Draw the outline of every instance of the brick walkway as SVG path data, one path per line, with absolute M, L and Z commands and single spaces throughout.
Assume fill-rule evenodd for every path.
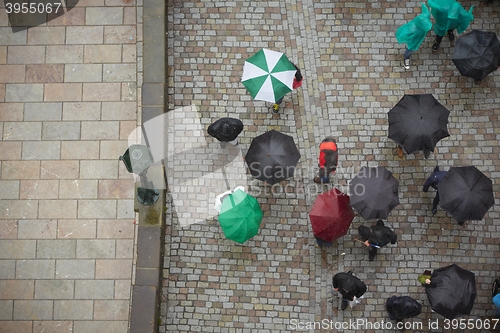
M 297 328 L 297 321 L 304 323 L 326 319 L 341 323 L 360 318 L 379 324 L 388 320 L 384 305 L 387 298 L 393 295 L 409 295 L 423 302 L 423 313 L 412 322 L 422 322 L 422 328 L 409 330 L 415 332 L 430 332 L 428 320 L 441 319 L 438 331 L 445 331 L 441 316 L 431 313 L 423 288 L 415 280 L 424 269 L 434 269 L 454 263 L 475 273 L 479 296 L 468 319 L 487 319 L 494 315 L 489 291 L 493 279 L 499 276 L 500 252 L 498 241 L 500 230 L 498 201 L 482 221 L 467 222 L 462 228 L 441 209 L 435 217 L 429 213 L 434 192 L 423 193 L 420 187 L 437 164 L 445 170 L 452 166 L 474 165 L 493 180 L 495 193 L 498 199 L 500 104 L 500 74 L 495 72 L 479 84 L 460 75 L 450 60 L 451 49 L 446 37 L 436 53 L 430 52 L 434 34 L 430 32 L 421 49 L 412 56 L 412 69 L 406 72 L 402 67 L 403 46 L 397 44 L 394 35 L 395 29 L 420 12 L 419 2 L 343 1 L 263 1 L 199 2 L 174 0 L 169 5 L 169 110 L 192 112 L 175 118 L 170 146 L 176 153 L 167 166 L 178 172 L 171 180 L 184 184 L 183 192 L 173 192 L 168 208 L 161 332 L 291 332 Z M 367 262 L 367 249 L 354 241 L 357 226 L 368 223 L 357 215 L 348 234 L 332 248 L 322 250 L 315 245 L 307 215 L 320 189 L 311 181 L 320 142 L 328 134 L 338 138 L 340 154 L 337 186 L 343 190 L 361 166 L 386 165 L 400 182 L 400 205 L 389 215 L 388 224 L 400 235 L 398 244 L 381 250 L 375 262 Z M 426 161 L 421 154 L 397 158 L 395 143 L 387 138 L 387 113 L 405 93 L 431 93 L 450 110 L 449 137 L 439 143 L 435 153 Z M 253 101 L 240 82 L 244 60 L 262 47 L 283 51 L 301 68 L 305 78 L 303 87 L 285 97 L 283 110 L 277 115 L 270 114 L 270 103 Z M 231 177 L 246 173 L 246 167 L 240 163 L 253 137 L 273 128 L 294 137 L 302 155 L 296 177 L 271 188 L 247 175 L 242 182 Z M 225 188 L 224 179 L 247 187 L 249 192 L 257 197 L 264 212 L 262 227 L 258 235 L 242 246 L 225 239 L 212 208 L 199 203 L 210 205 L 218 190 Z M 245 125 L 238 151 L 229 150 L 230 161 L 220 162 L 219 157 L 225 154 L 211 138 L 205 136 L 203 129 L 222 115 L 241 118 Z M 339 298 L 331 287 L 331 276 L 350 269 L 369 286 L 365 302 L 353 310 L 339 311 Z M 475 5 L 475 19 L 469 29 L 500 31 L 499 6 L 477 1 L 463 1 L 464 8 Z M 369 332 L 374 330 L 362 327 L 345 331 Z M 231 164 L 232 171 L 221 172 L 225 163 Z M 186 205 L 199 205 L 190 211 Z
M 127 137 L 137 124 L 138 88 L 141 83 L 141 38 L 141 5 L 132 0 L 81 0 L 75 8 L 48 23 L 14 33 L 9 26 L 5 8 L 0 9 L 0 146 L 1 155 L 0 206 L 0 333 L 59 332 L 90 333 L 99 332 L 120 333 L 127 332 L 130 304 L 135 231 L 133 203 L 134 181 L 118 158 L 128 148 Z

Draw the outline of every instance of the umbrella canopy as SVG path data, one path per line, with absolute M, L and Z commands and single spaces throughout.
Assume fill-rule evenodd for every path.
M 309 215 L 314 235 L 319 238 L 329 243 L 347 234 L 350 225 L 355 215 L 350 205 L 350 197 L 335 188 L 331 190 L 318 195 Z
M 477 80 L 481 80 L 496 69 L 500 64 L 500 43 L 495 33 L 478 30 L 475 30 L 463 35 L 457 39 L 453 54 L 451 59 L 463 76 L 471 77 Z
M 376 219 L 386 219 L 391 210 L 399 204 L 398 189 L 399 182 L 393 177 L 391 172 L 384 167 L 379 166 L 374 168 L 363 167 L 357 175 L 353 178 L 349 184 L 351 206 L 359 212 L 365 220 Z
M 264 181 L 271 185 L 279 182 L 293 176 L 297 164 L 301 156 L 296 146 L 292 137 L 273 130 L 258 136 L 253 139 L 246 155 L 245 160 L 249 167 L 251 173 L 254 178 Z
M 442 105 L 430 94 L 405 95 L 388 113 L 389 125 L 389 133 L 388 137 L 402 146 L 407 153 L 412 153 L 423 149 L 426 159 L 430 152 L 433 151 L 438 141 L 450 135 L 447 130 L 449 111 Z
M 463 222 L 467 220 L 481 220 L 494 203 L 492 180 L 487 177 L 474 166 L 468 166 L 466 167 L 451 167 L 441 182 L 437 185 L 439 193 L 440 201 L 439 205 L 458 221 Z
M 449 266 L 434 270 L 431 277 L 431 284 L 426 286 L 426 293 L 432 310 L 449 319 L 453 319 L 459 316 L 470 314 L 477 294 L 475 280 L 475 274 L 454 264 Z
M 238 119 L 227 117 L 223 118 L 220 118 L 209 126 L 207 130 L 208 134 L 214 137 L 218 140 L 223 142 L 227 142 L 235 140 L 239 134 L 240 134 L 244 127 L 242 121 Z
M 250 195 L 243 191 L 238 189 L 223 200 L 221 210 L 218 219 L 226 238 L 233 240 L 239 243 L 243 243 L 257 234 L 263 217 L 263 213 L 256 199 Z
M 266 49 L 262 49 L 246 60 L 243 71 L 242 82 L 254 99 L 266 101 L 274 103 L 293 89 L 293 81 L 296 71 L 295 67 L 283 53 L 278 52 Z

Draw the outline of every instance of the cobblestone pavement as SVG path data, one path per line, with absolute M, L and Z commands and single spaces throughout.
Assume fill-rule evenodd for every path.
M 387 298 L 393 295 L 409 295 L 423 302 L 422 314 L 409 323 L 423 324 L 408 331 L 430 332 L 429 321 L 441 320 L 434 332 L 445 331 L 443 317 L 430 312 L 424 290 L 415 279 L 425 269 L 434 269 L 455 263 L 476 273 L 478 296 L 471 315 L 465 318 L 484 320 L 493 316 L 490 285 L 499 274 L 500 207 L 497 202 L 482 221 L 467 222 L 462 228 L 442 210 L 432 217 L 430 210 L 434 192 L 421 192 L 423 182 L 437 165 L 446 170 L 452 166 L 473 165 L 493 179 L 495 196 L 498 200 L 500 120 L 500 74 L 495 72 L 479 84 L 460 75 L 450 60 L 452 50 L 446 37 L 437 53 L 430 52 L 434 33 L 429 33 L 420 50 L 413 55 L 411 70 L 402 68 L 404 46 L 397 44 L 394 33 L 397 28 L 420 12 L 420 2 L 340 1 L 184 1 L 174 0 L 169 3 L 169 110 L 186 111 L 174 123 L 170 147 L 178 152 L 188 140 L 194 154 L 174 155 L 168 167 L 184 165 L 176 175 L 187 183 L 183 193 L 172 193 L 167 222 L 161 332 L 264 332 L 321 331 L 317 329 L 299 329 L 299 325 L 326 320 L 343 323 L 360 318 L 377 325 L 388 320 L 384 305 Z M 224 187 L 223 179 L 232 180 L 238 173 L 227 172 L 222 178 L 209 158 L 225 154 L 203 129 L 222 115 L 241 118 L 245 125 L 239 147 L 243 157 L 253 137 L 274 128 L 293 137 L 302 155 L 295 178 L 271 187 L 251 178 L 243 166 L 244 184 L 258 199 L 265 214 L 259 234 L 242 246 L 224 238 L 214 213 L 208 213 L 204 221 L 186 211 L 186 206 L 200 201 L 207 188 Z M 359 224 L 370 225 L 357 215 L 348 234 L 327 250 L 316 247 L 308 219 L 308 213 L 317 193 L 322 191 L 312 181 L 320 141 L 327 135 L 338 137 L 340 157 L 336 186 L 343 190 L 362 166 L 386 165 L 400 182 L 400 204 L 389 214 L 388 225 L 396 230 L 400 241 L 379 251 L 376 261 L 368 262 L 366 248 L 354 241 Z M 421 153 L 399 158 L 396 153 L 396 144 L 387 138 L 388 128 L 387 113 L 403 95 L 413 93 L 431 93 L 450 110 L 449 137 L 441 141 L 427 161 Z M 283 109 L 276 115 L 271 114 L 269 102 L 253 101 L 240 82 L 244 59 L 264 47 L 285 52 L 302 70 L 305 79 L 302 88 L 286 96 Z M 369 286 L 363 303 L 352 310 L 341 311 L 338 297 L 331 287 L 332 275 L 350 269 Z M 499 5 L 476 1 L 463 1 L 464 8 L 475 5 L 475 19 L 469 29 L 500 30 Z M 351 326 L 346 332 L 390 332 L 395 330 Z M 189 196 L 190 186 L 195 186 L 197 194 Z M 204 194 L 211 199 L 218 193 Z M 211 179 L 205 174 L 214 171 Z
M 0 8 L 0 296 L 0 333 L 56 333 L 127 332 L 131 291 L 135 230 L 133 205 L 134 179 L 118 159 L 128 147 L 127 136 L 137 126 L 138 88 L 141 84 L 141 3 L 131 0 L 81 0 L 73 9 L 47 23 L 13 33 L 2 1 Z

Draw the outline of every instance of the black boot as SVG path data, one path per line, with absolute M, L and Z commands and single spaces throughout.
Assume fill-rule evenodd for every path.
M 433 45 L 432 44 L 432 49 L 433 51 L 437 51 L 437 50 L 439 47 L 440 43 L 436 41 L 435 41 Z
M 342 298 L 341 306 L 341 310 L 345 310 L 346 309 L 348 305 L 348 301 L 344 298 Z
M 450 42 L 450 43 L 454 41 L 455 40 L 455 36 L 453 30 L 448 30 L 448 35 Z

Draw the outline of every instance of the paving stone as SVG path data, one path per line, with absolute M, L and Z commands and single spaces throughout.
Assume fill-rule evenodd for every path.
M 44 122 L 42 128 L 42 140 L 80 140 L 80 122 Z
M 103 26 L 68 26 L 66 29 L 66 44 L 99 44 L 103 43 L 103 30 L 104 32 Z
M 120 45 L 85 45 L 84 54 L 84 63 L 119 63 L 121 60 L 121 54 L 122 50 Z M 94 44 L 100 44 L 99 42 Z
M 65 66 L 65 72 L 64 76 L 65 82 L 99 82 L 103 81 L 103 68 L 101 64 L 73 64 Z
M 129 301 L 125 300 L 96 300 L 94 303 L 94 320 L 128 320 L 129 310 Z
M 73 102 L 82 100 L 82 87 L 81 83 L 46 83 L 45 86 L 45 91 L 44 100 L 49 102 L 60 101 L 73 101 Z
M 134 204 L 134 200 L 130 200 L 122 199 L 117 202 L 117 215 L 116 217 L 120 219 L 132 219 L 135 217 Z
M 119 135 L 119 139 L 123 140 L 127 140 L 132 132 L 137 126 L 137 122 L 135 121 L 120 121 L 120 128 Z
M 59 320 L 86 320 L 93 319 L 93 301 L 87 300 L 55 300 L 54 303 L 54 319 Z
M 130 328 L 131 333 L 137 333 L 147 331 L 154 331 L 154 326 L 156 295 L 156 288 L 152 287 L 142 286 L 134 286 L 133 291 L 134 304 L 131 311 Z
M 81 320 L 83 321 L 75 321 L 74 326 L 74 333 L 85 333 L 98 332 L 105 331 L 109 333 L 120 333 L 126 331 L 128 328 L 128 321 L 87 321 Z
M 35 65 L 26 65 L 26 82 L 37 83 L 47 83 L 64 82 L 64 65 L 60 64 L 37 64 Z
M 136 26 L 104 26 L 104 44 L 125 44 L 129 43 L 136 44 Z
M 0 290 L 0 295 L 2 300 L 9 300 L 34 299 L 34 281 L 30 280 L 0 280 L 0 286 L 2 287 Z
M 121 84 L 121 101 L 137 101 L 137 83 L 135 82 L 126 82 Z
M 74 290 L 75 280 L 36 280 L 35 283 L 35 299 L 72 299 L 74 294 Z
M 99 159 L 99 141 L 77 141 L 71 142 L 62 142 L 61 154 L 61 158 L 66 159 Z
M 18 223 L 18 239 L 56 239 L 57 224 L 57 220 L 20 220 Z
M 80 174 L 79 178 L 86 179 L 116 179 L 118 173 L 116 167 L 118 161 L 106 160 L 98 160 L 94 161 L 80 161 Z
M 24 83 L 25 81 L 25 65 L 0 65 L 0 83 Z
M 6 45 L 10 46 L 15 45 L 25 45 L 27 41 L 27 30 L 16 32 L 18 33 L 12 33 L 12 28 L 10 27 L 0 27 L 0 45 Z
M 115 280 L 115 287 L 114 291 L 115 291 L 114 299 L 130 299 L 131 295 L 131 281 L 129 280 Z
M 0 219 L 33 219 L 37 217 L 38 204 L 36 200 L 2 200 L 0 203 Z
M 44 333 L 48 332 L 55 333 L 71 333 L 73 330 L 73 325 L 72 321 L 56 321 L 50 320 L 52 321 L 33 321 L 33 333 Z M 66 13 L 63 17 L 67 15 Z
M 23 104 L 21 103 L 3 103 L 1 104 L 0 105 L 0 120 L 3 121 L 23 121 Z
M 96 220 L 91 220 L 79 219 L 77 220 L 58 220 L 57 234 L 57 238 L 63 238 L 70 239 L 74 238 L 78 239 L 83 238 L 96 238 Z
M 95 260 L 84 260 L 80 259 L 70 260 L 61 260 L 56 260 L 56 269 L 55 273 L 57 279 L 93 279 L 95 270 Z
M 59 194 L 61 198 L 74 199 L 96 199 L 98 191 L 97 190 L 97 180 L 60 180 L 60 192 Z
M 19 181 L 13 180 L 6 180 L 4 181 L 0 181 L 0 188 L 2 188 L 2 190 L 0 193 L 0 199 L 18 199 L 19 197 L 19 191 L 20 186 Z M 8 149 L 8 146 L 0 144 L 0 148 L 7 147 Z
M 116 208 L 116 200 L 79 200 L 78 207 L 78 218 L 115 218 L 117 213 Z
M 32 240 L 3 240 L 0 243 L 0 247 L 1 251 L 0 255 L 0 259 L 24 259 L 35 258 L 35 251 L 36 241 Z
M 0 260 L 0 279 L 5 280 L 14 279 L 15 277 L 15 260 Z
M 7 46 L 0 46 L 0 64 L 6 64 L 7 62 Z
M 83 83 L 83 101 L 120 101 L 121 86 L 119 83 Z
M 18 141 L 25 140 L 41 140 L 41 122 L 4 122 L 3 140 L 14 140 Z
M 134 43 L 134 45 L 123 45 L 122 48 L 122 56 L 121 61 L 124 63 L 135 63 L 137 60 L 137 47 Z
M 22 180 L 20 183 L 20 199 L 54 199 L 58 198 L 58 186 L 59 184 L 57 180 Z
M 113 140 L 111 141 L 101 141 L 100 144 L 100 151 L 99 149 L 100 154 L 98 158 L 101 159 L 111 159 L 116 158 L 117 154 L 117 152 L 125 152 L 128 148 L 129 147 L 128 142 L 124 140 L 119 141 L 115 141 Z
M 119 135 L 119 121 L 98 121 L 93 122 L 83 121 L 81 127 L 81 140 L 114 140 L 118 139 Z
M 46 27 L 38 26 L 36 27 L 31 27 L 28 31 L 28 44 L 33 45 L 40 45 L 61 44 L 65 43 L 65 27 Z
M 45 219 L 56 219 L 60 218 L 67 219 L 76 218 L 77 206 L 77 200 L 60 200 L 39 200 L 39 210 L 38 217 Z
M 65 14 L 54 18 L 50 14 L 49 17 L 50 21 L 46 23 L 50 26 L 83 26 L 85 23 L 85 7 L 73 7 L 70 11 L 66 11 Z
M 24 141 L 23 145 L 22 154 L 22 160 L 52 160 L 60 158 L 60 141 Z
M 116 250 L 115 244 L 115 240 L 77 240 L 77 258 L 114 258 Z
M 13 320 L 37 320 L 52 319 L 53 313 L 53 301 L 47 300 L 14 300 L 14 309 Z
M 63 105 L 63 120 L 69 120 L 67 121 L 76 120 L 99 120 L 101 116 L 101 102 L 82 102 L 78 103 L 66 102 Z
M 11 321 L 13 316 L 13 301 L 11 300 L 0 300 L 0 320 L 7 320 Z
M 39 102 L 43 101 L 43 96 L 44 88 L 42 84 L 7 84 L 5 90 L 6 93 L 5 98 L 5 102 Z
M 44 102 L 46 103 L 24 103 L 24 121 L 60 121 L 62 116 L 62 103 L 50 103 Z
M 96 272 L 95 279 L 126 279 L 131 278 L 132 270 L 132 261 L 129 259 L 97 259 L 96 262 Z
M 7 64 L 43 64 L 45 61 L 45 46 L 9 46 L 7 56 Z
M 131 239 L 117 239 L 116 242 L 116 253 L 115 257 L 118 259 L 133 259 L 134 257 L 134 241 Z
M 134 181 L 130 180 L 99 180 L 99 186 L 98 197 L 104 199 L 117 199 L 134 198 L 135 192 Z
M 54 278 L 55 260 L 18 260 L 16 263 L 16 279 L 50 279 Z
M 88 299 L 92 300 L 105 299 L 114 299 L 114 288 L 115 288 L 113 280 L 76 280 L 75 283 L 75 299 Z
M 90 7 L 86 9 L 86 25 L 117 25 L 122 24 L 123 20 L 123 7 Z
M 76 257 L 76 250 L 77 240 L 62 240 L 37 240 L 37 250 L 36 254 L 37 258 L 41 258 L 48 259 L 46 258 L 55 259 L 72 259 Z
M 103 64 L 103 82 L 119 82 L 136 81 L 136 65 L 133 63 L 129 64 Z
M 63 160 L 58 161 L 41 161 L 41 166 L 39 166 L 40 171 L 41 179 L 77 179 L 79 174 L 79 161 Z
M 48 45 L 46 48 L 46 63 L 51 64 L 57 64 L 83 63 L 84 47 L 83 45 Z

